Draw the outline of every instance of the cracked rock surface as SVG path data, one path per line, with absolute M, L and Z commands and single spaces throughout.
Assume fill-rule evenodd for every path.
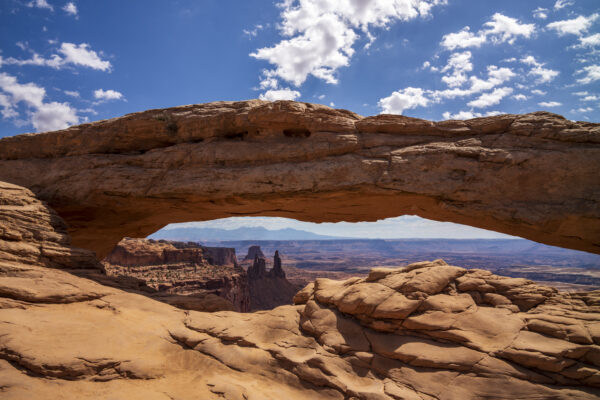
M 206 220 L 239 215 L 280 216 L 315 222 L 368 221 L 408 214 L 432 219 L 460 223 L 519 236 L 547 244 L 600 253 L 600 124 L 570 121 L 558 115 L 545 112 L 517 115 L 503 115 L 469 120 L 432 122 L 398 115 L 361 116 L 351 112 L 308 103 L 252 100 L 240 102 L 219 102 L 148 111 L 46 133 L 21 135 L 0 139 L 0 180 L 27 187 L 50 205 L 68 224 L 74 245 L 95 251 L 102 259 L 122 237 L 145 237 L 169 223 Z
M 248 314 L 225 311 L 213 313 L 182 310 L 154 300 L 134 290 L 108 287 L 84 277 L 81 271 L 97 271 L 92 253 L 71 247 L 62 222 L 51 209 L 24 188 L 2 182 L 0 189 L 0 387 L 1 399 L 70 399 L 93 398 L 137 399 L 335 399 L 592 399 L 600 396 L 600 292 L 565 293 L 522 279 L 501 277 L 482 270 L 453 267 L 440 260 L 413 264 L 400 269 L 374 268 L 367 278 L 342 281 L 319 279 L 296 294 L 294 305 Z

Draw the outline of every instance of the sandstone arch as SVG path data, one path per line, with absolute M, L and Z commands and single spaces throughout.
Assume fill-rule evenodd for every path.
M 51 205 L 68 224 L 74 245 L 91 249 L 103 256 L 124 236 L 144 237 L 168 223 L 219 218 L 234 215 L 284 216 L 309 221 L 364 221 L 409 214 L 494 230 L 554 245 L 600 253 L 600 124 L 570 121 L 546 111 L 523 115 L 506 115 L 462 121 L 431 122 L 402 116 L 383 115 L 364 118 L 352 112 L 307 103 L 251 101 L 221 102 L 147 111 L 49 133 L 21 135 L 0 140 L 0 180 L 27 187 Z

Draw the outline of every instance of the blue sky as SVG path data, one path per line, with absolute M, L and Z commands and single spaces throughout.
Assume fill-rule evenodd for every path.
M 74 124 L 149 109 L 220 100 L 237 100 L 261 97 L 272 100 L 284 98 L 333 105 L 367 115 L 389 112 L 436 120 L 503 113 L 520 113 L 546 109 L 576 120 L 600 121 L 600 3 L 596 0 L 467 1 L 463 0 L 304 0 L 300 1 L 136 0 L 123 1 L 3 0 L 0 6 L 0 136 L 62 128 Z
M 0 7 L 0 137 L 27 132 L 46 131 L 143 110 L 214 101 L 259 98 L 270 100 L 285 99 L 320 103 L 369 115 L 395 113 L 433 120 L 549 110 L 575 120 L 600 121 L 600 2 L 596 0 L 530 0 L 526 1 L 436 0 L 252 0 L 238 1 L 216 0 L 100 0 L 2 0 Z M 392 220 L 397 230 L 417 232 L 415 216 Z M 444 236 L 447 228 L 421 219 L 421 226 L 429 226 L 433 236 Z M 372 230 L 389 229 L 389 225 L 370 225 Z M 480 237 L 481 232 L 473 230 L 470 237 Z M 282 222 L 263 220 L 263 225 Z

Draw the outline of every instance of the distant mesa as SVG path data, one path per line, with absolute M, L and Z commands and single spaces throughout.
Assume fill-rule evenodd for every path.
M 248 252 L 244 259 L 245 260 L 255 260 L 256 257 L 263 258 L 264 260 L 265 256 L 260 247 L 261 246 L 254 245 L 249 247 Z

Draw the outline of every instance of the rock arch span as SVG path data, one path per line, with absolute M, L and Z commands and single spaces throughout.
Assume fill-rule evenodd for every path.
M 432 122 L 398 115 L 382 115 L 365 118 L 351 112 L 312 104 L 287 101 L 270 102 L 255 100 L 239 102 L 218 102 L 142 112 L 47 133 L 21 135 L 0 140 L 0 180 L 27 187 L 51 205 L 68 224 L 74 245 L 94 250 L 102 258 L 123 236 L 144 237 L 169 223 L 220 218 L 237 215 L 283 216 L 313 222 L 368 221 L 410 213 L 435 220 L 460 223 L 523 237 L 547 244 L 600 253 L 600 124 L 570 121 L 558 115 L 543 112 L 521 115 L 505 115 L 461 121 Z

